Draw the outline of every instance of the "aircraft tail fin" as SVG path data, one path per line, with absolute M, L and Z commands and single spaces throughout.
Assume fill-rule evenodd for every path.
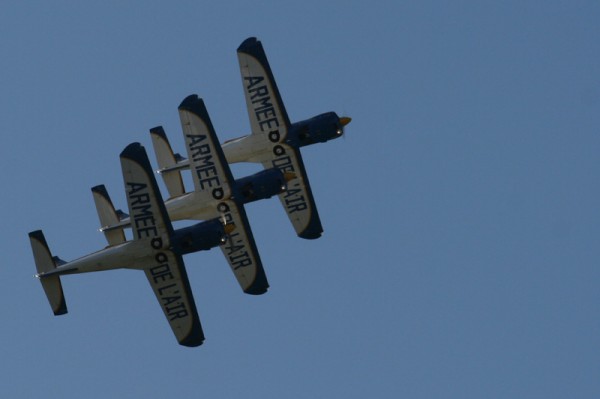
M 59 275 L 53 274 L 46 276 L 43 275 L 50 272 L 56 268 L 57 263 L 63 263 L 59 258 L 53 258 L 49 249 L 42 231 L 38 230 L 29 233 L 29 237 L 38 274 L 37 275 L 41 283 L 50 305 L 53 311 L 54 315 L 61 315 L 67 313 L 67 308 L 61 282 Z
M 121 218 L 119 214 L 115 209 L 107 191 L 104 185 L 99 185 L 91 188 L 101 227 L 101 228 L 109 245 L 116 245 L 125 242 L 126 238 L 122 228 L 109 229 L 108 227 L 118 225 Z
M 150 129 L 150 132 L 154 149 L 159 167 L 159 172 L 161 175 L 169 193 L 170 198 L 176 197 L 184 194 L 185 190 L 180 170 L 179 163 L 185 160 L 181 155 L 174 153 L 164 130 L 161 126 Z

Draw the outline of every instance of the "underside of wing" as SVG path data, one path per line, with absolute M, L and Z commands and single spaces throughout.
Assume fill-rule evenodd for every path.
M 190 95 L 179 105 L 179 113 L 181 122 L 195 190 L 199 192 L 205 192 L 212 198 L 217 200 L 229 197 L 231 193 L 231 185 L 233 178 L 202 99 L 195 95 Z
M 162 239 L 160 247 L 168 248 L 173 229 L 166 210 L 144 147 L 137 143 L 132 143 L 124 149 L 120 156 L 132 230 L 134 239 Z
M 261 294 L 267 291 L 268 284 L 253 236 L 241 199 L 236 197 L 234 190 L 232 174 L 216 135 L 203 101 L 198 96 L 193 95 L 186 98 L 179 107 L 179 111 L 189 158 L 192 177 L 196 191 L 207 194 L 201 197 L 216 202 L 216 216 L 220 215 L 225 218 L 226 223 L 231 223 L 236 226 L 227 243 L 221 248 L 237 279 L 244 292 L 250 294 Z
M 271 141 L 283 141 L 286 137 L 290 122 L 261 42 L 254 38 L 248 38 L 237 49 L 238 58 L 244 91 L 251 127 L 252 134 L 263 134 L 268 135 Z
M 198 346 L 203 342 L 204 337 L 182 257 L 169 250 L 173 229 L 167 213 L 144 147 L 137 143 L 132 143 L 124 149 L 120 156 L 131 223 L 134 239 L 143 240 L 150 246 L 149 250 L 153 252 L 153 264 L 144 265 L 143 269 L 170 325 L 179 343 L 185 346 Z
M 293 172 L 297 177 L 288 182 L 287 190 L 279 195 L 280 200 L 298 236 L 307 239 L 315 239 L 320 237 L 323 230 L 312 192 L 300 152 L 299 150 L 282 143 L 275 146 L 272 155 L 273 158 L 269 161 L 263 162 L 264 168 L 269 168 L 274 167 L 278 168 L 283 172 Z
M 269 286 L 248 220 L 243 206 L 238 206 L 234 200 L 228 200 L 220 203 L 219 208 L 228 223 L 233 223 L 236 227 L 234 231 L 230 234 L 226 243 L 220 247 L 244 293 L 258 295 L 265 293 Z
M 158 253 L 156 258 L 161 263 L 145 269 L 146 275 L 156 297 L 169 323 L 178 342 L 184 346 L 194 347 L 202 344 L 205 339 L 182 257 L 166 250 Z

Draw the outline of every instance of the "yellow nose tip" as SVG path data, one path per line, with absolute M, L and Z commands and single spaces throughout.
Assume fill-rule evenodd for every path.
M 235 228 L 235 224 L 231 223 L 224 225 L 224 231 L 228 234 L 230 234 Z
M 351 122 L 352 118 L 348 117 L 340 117 L 340 124 L 343 126 L 345 126 Z
M 285 172 L 284 174 L 284 178 L 288 183 L 291 180 L 296 178 L 297 177 L 295 173 L 291 172 Z

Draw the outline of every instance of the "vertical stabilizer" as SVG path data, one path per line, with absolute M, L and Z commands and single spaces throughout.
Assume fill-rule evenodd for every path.
M 98 185 L 91 189 L 93 196 L 99 219 L 101 228 L 109 245 L 116 245 L 125 242 L 125 235 L 122 228 L 112 229 L 105 229 L 108 227 L 118 225 L 120 221 L 119 215 L 116 211 L 112 202 L 104 185 Z
M 172 198 L 180 196 L 184 194 L 185 190 L 180 170 L 176 168 L 178 163 L 184 159 L 178 154 L 174 153 L 164 130 L 161 126 L 150 129 L 153 146 L 159 167 L 159 172 L 161 175 L 169 193 L 169 197 Z

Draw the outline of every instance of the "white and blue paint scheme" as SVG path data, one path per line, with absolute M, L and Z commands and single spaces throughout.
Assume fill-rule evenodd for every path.
M 277 168 L 270 168 L 238 180 L 234 180 L 203 101 L 196 95 L 190 95 L 179 105 L 179 112 L 188 159 L 190 159 L 194 189 L 186 193 L 180 173 L 169 173 L 164 178 L 170 197 L 164 204 L 172 221 L 187 220 L 205 220 L 219 217 L 225 220 L 225 224 L 234 224 L 236 228 L 225 245 L 221 246 L 222 251 L 242 290 L 247 294 L 258 295 L 265 293 L 269 286 L 262 263 L 244 207 L 245 203 L 267 198 L 285 191 L 289 181 L 295 177 L 294 173 L 284 172 Z M 156 150 L 159 167 L 163 168 L 175 165 L 178 157 L 174 154 L 161 126 L 151 129 L 152 140 Z M 100 228 L 107 236 L 130 226 L 130 219 L 126 214 L 117 219 L 109 220 Z M 115 211 L 110 204 L 110 213 Z
M 52 255 L 41 230 L 29 233 L 37 274 L 54 314 L 59 316 L 68 312 L 60 277 L 69 274 L 83 273 L 123 268 L 143 270 L 173 331 L 176 338 L 181 345 L 193 347 L 201 345 L 204 340 L 204 335 L 188 279 L 182 255 L 211 248 L 225 243 L 234 226 L 230 225 L 224 226 L 218 218 L 174 231 L 166 210 L 145 150 L 138 142 L 126 147 L 120 156 L 133 236 L 132 240 L 126 241 L 122 230 L 116 230 L 106 234 L 109 245 L 101 250 L 69 262 L 64 261 Z M 119 219 L 102 187 L 94 187 L 93 192 L 101 224 Z
M 228 163 L 247 162 L 261 163 L 266 169 L 276 168 L 284 172 L 294 173 L 297 178 L 289 182 L 287 190 L 278 195 L 298 236 L 307 239 L 315 239 L 321 236 L 323 230 L 300 152 L 300 147 L 328 141 L 342 136 L 346 125 L 352 120 L 347 117 L 339 117 L 335 112 L 328 112 L 300 122 L 290 123 L 289 119 L 261 42 L 252 37 L 245 40 L 237 50 L 240 69 L 252 134 L 226 141 L 221 145 Z M 173 154 L 169 146 L 158 144 L 153 140 L 159 161 L 169 159 L 168 166 L 163 163 L 159 171 L 169 187 L 168 179 L 175 181 L 181 177 L 168 177 L 172 175 L 179 176 L 178 170 L 189 167 L 189 161 Z

